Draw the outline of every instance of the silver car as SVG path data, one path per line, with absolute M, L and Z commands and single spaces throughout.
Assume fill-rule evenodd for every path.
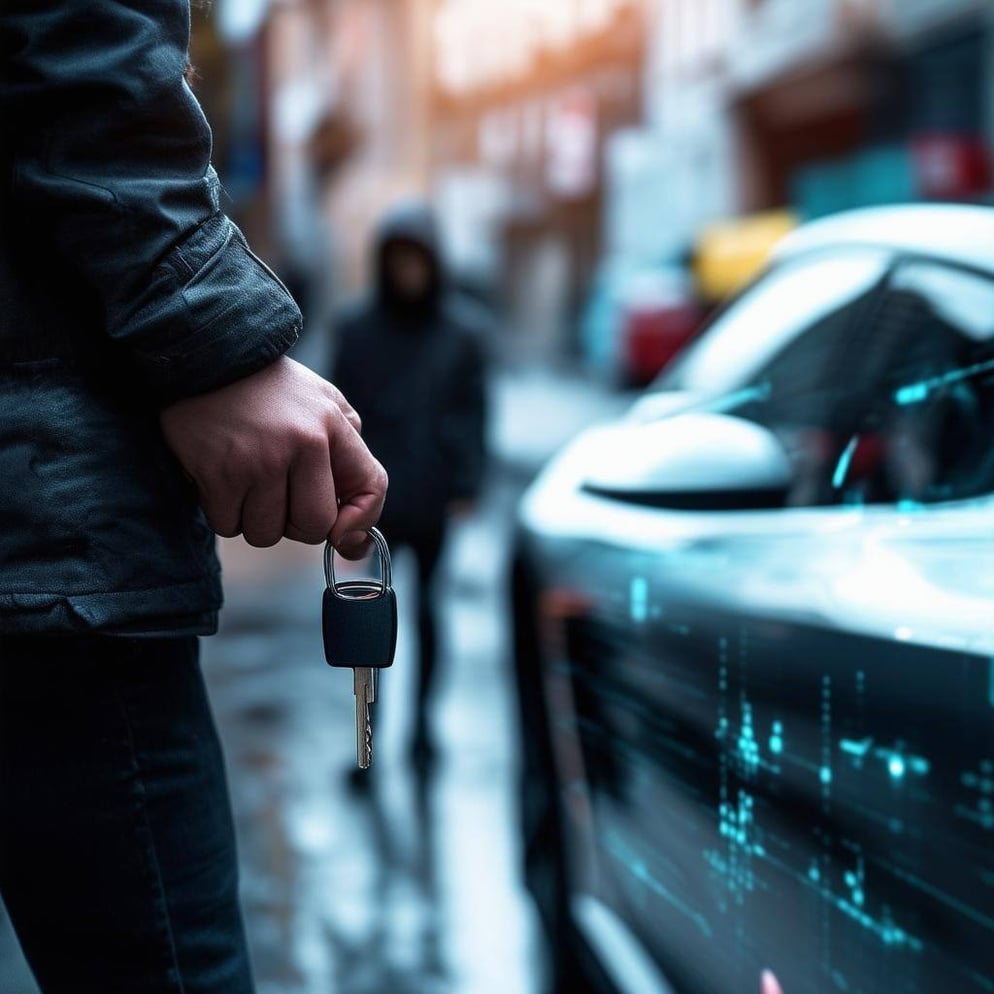
M 517 674 L 526 746 L 521 797 L 528 880 L 555 950 L 555 988 L 639 994 L 740 994 L 781 989 L 787 994 L 991 994 L 994 990 L 994 209 L 925 205 L 859 211 L 807 225 L 786 239 L 766 273 L 715 318 L 699 340 L 620 422 L 587 432 L 550 464 L 523 499 L 514 575 Z

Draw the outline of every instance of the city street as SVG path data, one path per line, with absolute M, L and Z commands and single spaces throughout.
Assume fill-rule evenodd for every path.
M 16 937 L 15 918 L 48 994 L 206 994 L 582 994 L 994 994 L 994 0 L 238 0 L 32 5 L 0 2 L 0 105 L 9 110 L 0 209 L 0 927 L 0 994 L 42 994 Z M 374 524 L 390 544 L 398 614 L 396 657 L 387 669 L 375 599 L 387 557 Z M 326 535 L 349 555 L 372 534 L 381 563 L 326 562 Z M 373 710 L 356 731 L 356 685 Z
M 318 621 L 324 579 L 319 550 L 284 544 L 275 552 L 254 550 L 237 541 L 223 543 L 229 602 L 220 637 L 206 644 L 205 665 L 230 766 L 244 870 L 243 892 L 261 994 L 400 994 L 537 992 L 542 956 L 531 910 L 520 884 L 515 802 L 516 725 L 507 648 L 509 630 L 504 600 L 504 579 L 513 506 L 523 479 L 581 425 L 618 409 L 618 399 L 577 380 L 536 372 L 499 377 L 494 389 L 494 445 L 497 455 L 492 484 L 477 514 L 454 528 L 447 554 L 440 684 L 434 723 L 441 756 L 432 772 L 413 773 L 406 756 L 413 688 L 411 564 L 401 549 L 395 570 L 402 620 L 396 665 L 380 679 L 381 701 L 374 711 L 376 761 L 369 791 L 355 791 L 348 776 L 354 762 L 352 674 L 328 670 L 323 662 Z
M 396 663 L 380 680 L 381 701 L 374 711 L 376 760 L 369 790 L 356 790 L 349 776 L 354 763 L 352 674 L 330 670 L 323 661 L 319 622 L 323 580 L 321 550 L 283 542 L 274 550 L 253 550 L 238 539 L 222 543 L 228 599 L 219 636 L 204 643 L 204 665 L 228 761 L 240 848 L 243 898 L 260 994 L 480 994 L 540 991 L 542 953 L 531 908 L 520 882 L 515 800 L 516 726 L 507 648 L 509 628 L 504 602 L 504 577 L 514 503 L 524 482 L 555 449 L 584 425 L 619 411 L 625 400 L 573 377 L 529 369 L 498 375 L 492 389 L 494 466 L 486 498 L 474 516 L 454 527 L 446 559 L 443 658 L 433 722 L 441 754 L 432 772 L 413 773 L 406 755 L 414 661 L 410 614 L 413 565 L 401 549 L 394 562 L 402 625 Z M 30 994 L 34 991 L 8 928 L 0 928 L 0 992 Z

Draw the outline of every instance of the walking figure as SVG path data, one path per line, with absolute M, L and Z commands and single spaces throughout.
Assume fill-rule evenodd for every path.
M 448 285 L 434 217 L 429 206 L 412 202 L 394 210 L 382 221 L 374 249 L 375 287 L 372 296 L 338 321 L 334 381 L 362 412 L 364 439 L 390 478 L 390 497 L 380 523 L 393 547 L 408 546 L 416 559 L 418 583 L 417 606 L 419 640 L 416 714 L 411 745 L 413 761 L 420 766 L 432 762 L 436 747 L 429 730 L 428 711 L 435 683 L 437 651 L 436 579 L 449 521 L 472 511 L 479 495 L 485 471 L 486 394 L 482 318 L 477 308 L 453 294 Z

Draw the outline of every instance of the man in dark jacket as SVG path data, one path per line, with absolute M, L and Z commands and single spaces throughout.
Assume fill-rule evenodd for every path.
M 298 335 L 301 316 L 293 300 L 219 208 L 219 182 L 209 163 L 211 132 L 186 82 L 189 1 L 6 0 L 0 8 L 0 625 L 0 892 L 44 994 L 248 994 L 252 988 L 237 900 L 236 857 L 223 765 L 198 665 L 196 637 L 214 632 L 221 597 L 214 532 L 266 547 L 286 536 L 315 544 L 329 537 L 344 555 L 358 555 L 382 506 L 386 479 L 358 436 L 359 418 L 334 386 L 284 356 Z
M 449 518 L 468 511 L 479 494 L 485 467 L 485 367 L 482 335 L 484 323 L 474 307 L 448 290 L 433 215 L 426 205 L 411 202 L 394 210 L 382 223 L 374 249 L 376 287 L 372 298 L 339 321 L 334 380 L 363 410 L 365 441 L 391 477 L 390 494 L 381 523 L 393 546 L 409 546 L 416 557 L 418 576 L 419 671 L 413 752 L 416 761 L 430 760 L 433 750 L 427 727 L 427 707 L 435 673 L 437 639 L 433 588 Z

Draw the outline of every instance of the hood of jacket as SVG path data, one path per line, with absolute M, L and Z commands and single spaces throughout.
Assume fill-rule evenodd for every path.
M 440 303 L 444 289 L 444 271 L 437 220 L 434 212 L 430 205 L 422 201 L 409 201 L 399 205 L 386 214 L 378 226 L 375 242 L 376 295 L 381 304 L 391 310 L 398 311 L 415 322 L 420 318 L 434 314 Z M 414 302 L 397 294 L 391 284 L 387 266 L 389 248 L 397 244 L 413 245 L 423 252 L 429 263 L 432 273 L 429 289 L 422 301 Z

